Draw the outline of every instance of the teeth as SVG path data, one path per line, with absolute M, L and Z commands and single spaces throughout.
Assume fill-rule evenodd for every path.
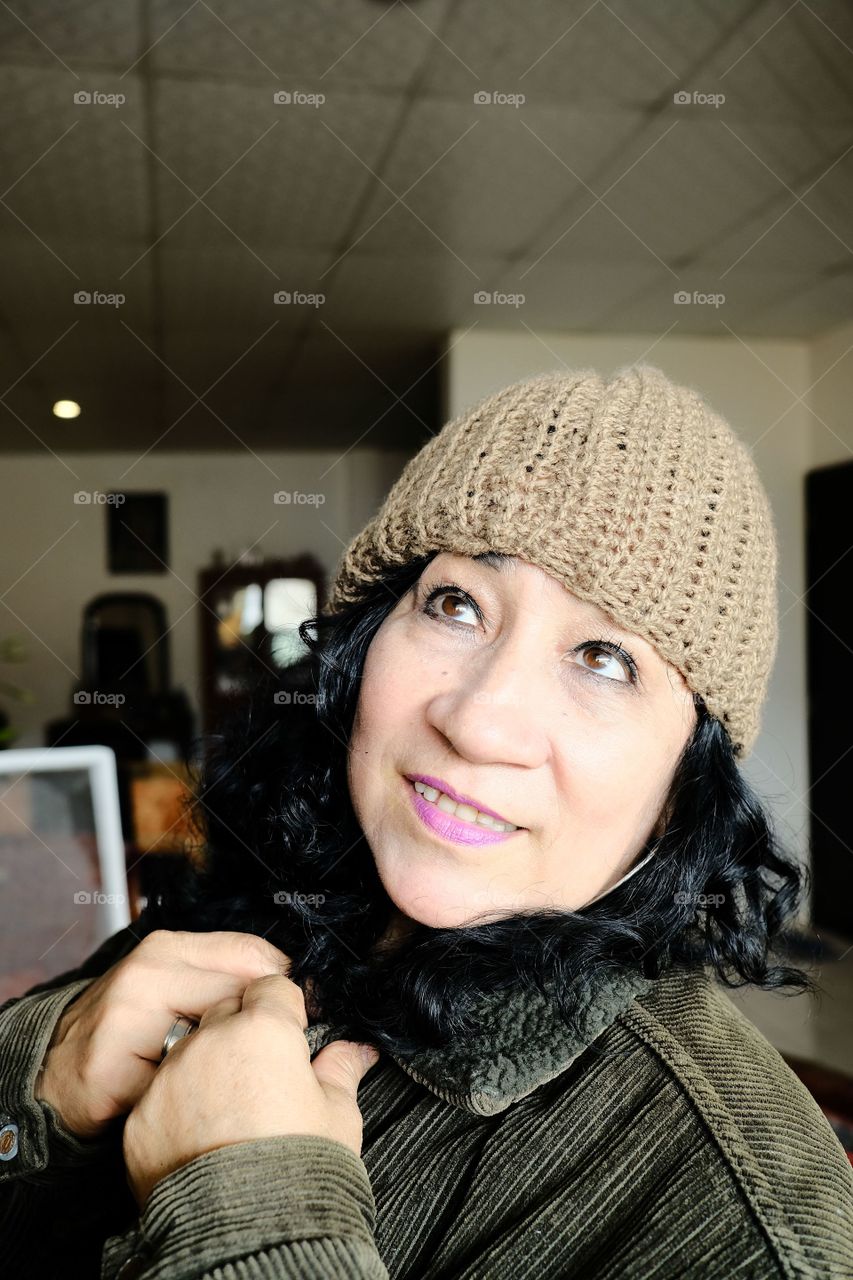
M 454 815 L 464 820 L 475 823 L 492 830 L 506 832 L 517 830 L 516 826 L 510 823 L 497 820 L 469 805 L 455 802 L 447 795 L 434 788 L 417 781 L 413 784 L 416 791 L 443 811 Z

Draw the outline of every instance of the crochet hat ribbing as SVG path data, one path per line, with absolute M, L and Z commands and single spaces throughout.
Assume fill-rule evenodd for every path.
M 777 546 L 771 507 L 749 450 L 694 389 L 674 384 L 658 367 L 642 364 L 621 369 L 608 380 L 592 369 L 547 373 L 510 385 L 452 420 L 410 460 L 377 513 L 351 542 L 340 561 L 324 613 L 357 601 L 385 570 L 437 550 L 472 556 L 489 550 L 517 556 L 542 568 L 577 596 L 604 609 L 615 622 L 647 640 L 676 669 L 728 730 L 736 757 L 744 759 L 754 744 L 778 641 L 776 590 Z

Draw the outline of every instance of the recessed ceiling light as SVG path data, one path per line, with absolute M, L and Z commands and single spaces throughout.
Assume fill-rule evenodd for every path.
M 55 416 L 62 419 L 73 419 L 80 415 L 81 411 L 80 405 L 76 402 L 72 400 L 63 399 L 54 403 L 52 411 Z

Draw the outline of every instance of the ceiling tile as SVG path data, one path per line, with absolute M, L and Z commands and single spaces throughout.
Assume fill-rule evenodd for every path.
M 4 130 L 3 173 L 8 176 L 4 199 L 21 222 L 48 241 L 59 232 L 67 235 L 70 222 L 76 235 L 101 239 L 104 235 L 117 239 L 140 238 L 148 228 L 149 218 L 144 157 L 127 130 L 142 131 L 143 114 L 138 82 L 129 78 L 120 89 L 128 99 L 122 106 L 74 102 L 74 92 L 83 92 L 64 70 L 7 67 L 0 82 L 0 110 L 7 121 L 15 120 L 15 127 Z M 115 82 L 106 76 L 90 76 L 85 79 L 86 93 L 115 93 Z
M 126 274 L 129 264 L 144 253 L 144 245 L 137 243 L 99 245 L 87 239 L 70 241 L 57 237 L 51 245 L 52 252 L 13 222 L 10 228 L 0 208 L 0 227 L 5 223 L 6 234 L 0 237 L 0 273 L 3 279 L 3 295 L 0 301 L 0 314 L 16 317 L 16 327 L 42 328 L 46 335 L 77 322 L 98 330 L 121 318 L 139 328 L 150 328 L 154 321 L 154 299 L 150 255 L 143 258 L 131 276 Z
M 522 22 L 516 0 L 467 0 L 456 6 L 443 36 L 446 49 L 433 50 L 424 84 L 429 92 L 459 95 L 477 90 L 525 93 L 531 105 L 556 101 L 594 104 L 597 108 L 627 104 L 643 107 L 654 102 L 694 66 L 704 50 L 752 7 L 748 0 L 660 0 L 644 7 L 631 0 L 613 0 L 608 4 L 591 4 L 586 0 L 544 0 L 525 7 Z
M 658 258 L 671 265 L 697 252 L 704 244 L 721 236 L 778 193 L 780 183 L 714 118 L 678 114 L 677 110 L 654 121 L 642 136 L 633 139 L 596 179 L 592 194 L 583 190 L 551 221 L 530 252 L 533 259 L 543 252 L 562 257 L 605 259 L 612 255 L 635 261 Z
M 517 108 L 502 104 L 476 104 L 470 100 L 458 102 L 417 101 L 406 121 L 387 166 L 355 233 L 371 251 L 396 251 L 408 245 L 413 234 L 422 241 L 429 236 L 465 257 L 472 251 L 506 256 L 530 241 L 554 208 L 559 207 L 590 178 L 607 156 L 619 151 L 638 124 L 630 112 L 593 113 L 564 108 Z
M 220 244 L 223 222 L 260 254 L 269 246 L 313 248 L 340 245 L 370 184 L 388 135 L 397 126 L 394 99 L 380 94 L 346 92 L 330 88 L 327 100 L 322 106 L 274 104 L 272 90 L 266 87 L 168 80 L 158 85 L 153 148 L 159 235 L 169 234 L 170 243 L 203 248 Z M 209 209 L 207 234 L 200 223 L 186 225 L 185 216 L 199 197 Z
M 277 0 L 256 0 L 250 7 L 238 0 L 220 0 L 214 7 L 197 0 L 176 23 L 175 0 L 153 0 L 150 7 L 152 40 L 151 63 L 157 72 L 200 74 L 221 80 L 256 78 L 276 88 L 320 89 L 335 82 L 400 90 L 406 86 L 438 39 L 433 31 L 441 26 L 452 0 L 419 0 L 411 6 L 378 4 L 373 0 L 313 0 L 308 4 L 283 5 Z
M 502 276 L 495 287 L 498 298 L 479 309 L 486 328 L 515 326 L 535 330 L 590 332 L 597 328 L 604 317 L 619 313 L 622 306 L 642 289 L 650 287 L 663 274 L 653 259 L 643 259 L 633 264 L 620 260 L 571 260 L 547 258 L 531 270 L 515 268 Z M 511 299 L 523 298 L 517 305 Z
M 806 338 L 849 322 L 853 312 L 853 273 L 849 269 L 816 281 L 813 273 L 804 273 L 788 278 L 775 277 L 775 297 L 765 305 L 757 304 L 752 319 L 752 331 L 770 336 L 788 336 Z
M 761 213 L 750 218 L 736 230 L 703 249 L 702 259 L 717 269 L 721 282 L 728 280 L 734 283 L 742 271 L 775 270 L 783 272 L 793 266 L 820 271 L 833 267 L 846 250 L 835 234 L 802 203 L 783 190 Z
M 819 4 L 794 3 L 784 5 L 758 4 L 734 27 L 730 39 L 709 60 L 701 88 L 726 92 L 727 104 L 746 114 L 756 114 L 768 120 L 811 117 L 826 124 L 853 119 L 853 12 L 847 3 Z
M 91 0 L 71 6 L 66 0 L 16 0 L 14 6 L 0 6 L 0 46 L 7 61 L 24 59 L 46 67 L 63 67 L 78 74 L 82 66 L 96 58 L 102 64 L 113 65 L 123 70 L 136 58 L 142 36 L 143 7 L 139 5 L 121 5 L 112 0 Z
M 440 333 L 459 323 L 466 323 L 465 316 L 475 317 L 474 295 L 483 288 L 493 289 L 505 270 L 505 264 L 501 259 L 472 258 L 465 267 L 439 245 L 434 245 L 421 253 L 373 254 L 358 248 L 346 255 L 332 274 L 325 305 L 316 317 L 334 326 L 355 327 L 363 323 L 365 315 L 371 317 L 371 325 L 383 325 L 392 320 L 397 330 Z
M 717 334 L 730 337 L 761 336 L 799 339 L 842 322 L 853 313 L 853 272 L 844 271 L 816 287 L 813 273 L 790 266 L 786 271 L 773 270 L 761 271 L 751 264 L 740 273 L 721 280 L 713 268 L 692 267 L 682 272 L 675 290 L 662 273 L 603 314 L 598 323 L 603 330 L 621 328 L 645 332 L 662 332 L 674 324 L 673 334 Z
M 190 332 L 197 338 L 202 333 L 236 333 L 247 340 L 274 323 L 288 330 L 301 327 L 327 305 L 329 284 L 323 275 L 329 263 L 329 255 L 295 251 L 286 245 L 266 251 L 266 265 L 258 262 L 241 244 L 224 233 L 218 250 L 178 247 L 168 237 L 158 250 L 162 311 L 166 330 L 176 336 Z M 209 216 L 199 210 L 191 216 L 202 222 Z

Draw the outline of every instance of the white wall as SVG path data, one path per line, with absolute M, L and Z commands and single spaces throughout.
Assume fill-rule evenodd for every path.
M 600 336 L 564 333 L 488 333 L 479 328 L 474 331 L 449 333 L 446 376 L 447 416 L 454 416 L 510 382 L 542 372 L 561 368 L 591 367 L 606 375 L 627 363 L 644 360 L 661 368 L 673 379 L 695 387 L 751 447 L 772 504 L 779 537 L 780 557 L 780 640 L 759 736 L 743 770 L 772 811 L 785 846 L 806 862 L 808 855 L 808 775 L 805 666 L 804 551 L 804 473 L 812 466 L 818 438 L 808 404 L 799 402 L 814 380 L 811 349 L 807 342 L 713 337 L 668 336 L 656 341 L 644 334 Z M 840 353 L 827 338 L 825 359 Z M 831 438 L 825 430 L 820 438 L 821 451 L 830 452 L 823 436 Z M 827 381 L 827 398 L 834 401 L 835 391 Z M 847 434 L 853 444 L 853 427 L 847 422 Z M 841 412 L 832 412 L 839 430 Z M 845 377 L 852 378 L 849 361 Z
M 808 399 L 812 414 L 812 466 L 822 466 L 838 462 L 849 462 L 853 457 L 853 353 L 853 322 L 828 332 L 812 343 L 810 351 L 810 385 L 812 389 Z
M 13 632 L 23 637 L 30 654 L 26 663 L 0 666 L 0 676 L 33 690 L 37 700 L 27 706 L 0 694 L 0 703 L 22 731 L 14 746 L 42 745 L 44 723 L 71 713 L 71 694 L 80 677 L 80 633 L 82 606 L 101 591 L 150 591 L 165 603 L 169 620 L 173 686 L 183 687 L 198 711 L 199 639 L 198 571 L 211 562 L 213 549 L 221 547 L 229 560 L 260 537 L 259 548 L 268 556 L 288 556 L 311 550 L 331 576 L 349 538 L 363 526 L 402 467 L 406 455 L 357 448 L 341 458 L 340 451 L 267 453 L 261 458 L 248 453 L 150 453 L 140 461 L 130 453 L 64 455 L 64 464 L 49 453 L 4 456 L 0 492 L 0 637 Z M 166 491 L 170 506 L 170 572 L 160 575 L 111 575 L 106 570 L 105 507 L 73 504 L 76 491 L 107 491 L 121 489 Z M 275 505 L 272 496 L 278 489 L 323 494 L 323 505 Z

